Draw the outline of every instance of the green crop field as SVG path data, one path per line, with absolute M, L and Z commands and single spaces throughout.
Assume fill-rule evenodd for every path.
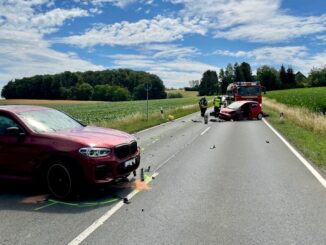
M 312 111 L 317 112 L 326 113 L 326 87 L 320 87 L 316 88 L 310 88 L 294 89 L 275 91 L 267 92 L 266 97 L 273 99 L 281 103 L 293 106 L 305 107 Z
M 198 91 L 186 91 L 182 89 L 169 89 L 171 90 L 167 90 L 165 91 L 169 94 L 174 93 L 179 93 L 184 97 L 182 98 L 197 97 L 199 98 L 198 95 Z
M 88 124 L 97 122 L 102 121 L 109 121 L 118 118 L 120 118 L 137 113 L 146 114 L 146 101 L 137 101 L 115 102 L 106 102 L 88 103 L 83 102 L 79 104 L 78 102 L 74 103 L 62 101 L 58 101 L 46 103 L 46 101 L 30 100 L 24 100 L 24 103 L 18 103 L 14 100 L 0 100 L 0 104 L 30 104 L 46 106 L 61 110 L 83 122 Z M 190 97 L 186 98 L 171 99 L 155 100 L 149 100 L 149 114 L 160 111 L 160 107 L 163 107 L 164 110 L 171 110 L 185 106 L 190 105 L 197 104 L 199 99 L 200 98 L 194 97 Z

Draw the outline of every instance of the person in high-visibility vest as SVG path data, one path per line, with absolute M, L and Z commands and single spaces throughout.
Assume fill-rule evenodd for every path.
M 213 101 L 214 109 L 214 113 L 216 117 L 217 117 L 220 111 L 221 105 L 221 97 L 218 97 L 216 96 Z

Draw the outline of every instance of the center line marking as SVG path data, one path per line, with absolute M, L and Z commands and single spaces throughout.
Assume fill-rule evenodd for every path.
M 209 127 L 205 129 L 201 134 L 201 136 L 202 136 L 209 131 L 211 127 Z

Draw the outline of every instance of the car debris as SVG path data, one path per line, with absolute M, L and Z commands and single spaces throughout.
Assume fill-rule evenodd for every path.
M 145 179 L 144 172 L 144 168 L 141 168 L 141 181 L 143 182 Z
M 202 121 L 198 120 L 196 120 L 192 119 L 192 122 L 198 123 L 202 123 Z
M 126 204 L 130 204 L 131 203 L 129 199 L 127 198 L 123 198 L 123 202 Z

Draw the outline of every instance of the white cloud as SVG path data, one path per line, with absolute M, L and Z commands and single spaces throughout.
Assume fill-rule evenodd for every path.
M 316 37 L 317 39 L 322 41 L 326 42 L 326 35 L 320 35 Z
M 198 49 L 194 47 L 189 47 L 185 46 L 183 47 L 179 45 L 169 44 L 149 44 L 142 46 L 142 48 L 141 48 L 144 52 L 149 53 L 151 54 L 153 58 L 184 58 L 199 55 L 200 53 Z
M 28 42 L 18 41 L 9 40 L 5 42 L 0 38 L 1 47 L 0 45 L 0 82 L 5 83 L 13 79 L 31 76 L 38 74 L 53 74 L 67 70 L 72 71 L 80 71 L 104 69 L 104 67 L 95 65 L 88 61 L 84 61 L 74 54 L 66 54 L 50 49 L 47 42 L 40 40 L 38 36 L 31 37 L 27 32 L 25 37 L 31 38 Z M 22 40 L 26 38 L 21 34 Z M 37 42 L 33 42 L 36 38 Z
M 90 4 L 96 6 L 101 6 L 105 4 L 111 4 L 118 7 L 123 8 L 124 8 L 130 4 L 137 2 L 137 0 L 75 0 L 73 1 L 85 4 Z
M 273 62 L 277 64 L 283 63 L 287 63 L 294 58 L 301 58 L 306 56 L 308 51 L 306 47 L 302 46 L 287 46 L 283 47 L 267 47 L 259 48 L 249 51 L 236 51 L 234 52 L 226 50 L 218 50 L 214 53 L 217 54 L 241 58 L 252 58 L 257 61 L 260 62 Z
M 232 40 L 241 39 L 257 42 L 265 42 L 269 43 L 273 42 L 284 41 L 295 38 L 308 35 L 322 32 L 326 30 L 326 15 L 302 17 L 298 17 L 287 14 L 281 7 L 281 0 L 204 0 L 200 1 L 196 0 L 170 0 L 170 2 L 177 4 L 183 4 L 184 8 L 180 13 L 181 16 L 196 17 L 209 20 L 210 28 L 215 31 L 215 37 L 220 38 L 224 38 Z
M 32 26 L 36 28 L 42 33 L 47 33 L 55 31 L 57 29 L 53 27 L 55 27 L 63 25 L 64 21 L 75 17 L 81 17 L 88 16 L 88 12 L 84 10 L 78 8 L 68 9 L 61 9 L 57 8 L 47 12 L 43 14 L 39 14 L 32 17 L 30 22 Z
M 59 27 L 67 20 L 88 15 L 87 11 L 78 8 L 68 9 L 54 9 L 41 13 L 37 13 L 36 8 L 53 6 L 52 0 L 31 0 L 29 1 L 17 0 L 15 1 L 4 1 L 0 2 L 0 72 L 0 89 L 7 82 L 12 79 L 39 74 L 52 74 L 68 70 L 75 71 L 81 71 L 93 69 L 103 69 L 103 67 L 95 65 L 88 61 L 82 60 L 78 56 L 59 52 L 52 49 L 48 41 L 44 40 L 44 34 L 55 31 Z
M 211 65 L 199 62 L 193 61 L 188 59 L 178 58 L 170 60 L 163 60 L 155 58 L 150 55 L 140 55 L 121 54 L 109 56 L 114 59 L 114 66 L 119 67 L 124 67 L 134 69 L 140 69 L 158 75 L 164 82 L 167 87 L 180 87 L 189 86 L 188 82 L 191 80 L 197 80 L 201 79 L 202 75 L 207 69 L 219 71 L 219 68 Z
M 214 54 L 234 57 L 246 59 L 252 61 L 253 66 L 259 66 L 264 64 L 277 66 L 278 67 L 283 64 L 286 65 L 290 65 L 294 68 L 306 74 L 314 67 L 322 67 L 326 66 L 326 50 L 314 55 L 310 54 L 308 49 L 304 46 L 287 46 L 283 47 L 267 47 L 259 48 L 249 51 L 236 51 L 234 52 L 226 50 L 217 50 Z
M 271 43 L 281 41 L 285 41 L 299 37 L 311 34 L 322 32 L 326 30 L 326 15 L 318 17 L 303 17 L 301 18 L 289 16 L 275 16 L 275 18 L 263 21 L 264 22 L 249 23 L 251 24 L 237 26 L 225 31 L 216 31 L 216 37 L 226 38 L 227 39 L 234 40 L 243 39 L 255 42 L 266 42 Z
M 142 4 L 151 5 L 154 3 L 154 0 L 74 0 L 74 2 L 76 2 L 88 5 L 89 4 L 96 6 L 102 6 L 106 4 L 109 4 L 122 8 L 128 7 L 127 6 L 137 2 Z
M 26 1 L 20 0 L 10 1 L 0 2 L 0 17 L 2 24 L 0 30 L 6 30 L 17 31 L 30 32 L 47 33 L 55 31 L 57 27 L 62 26 L 66 20 L 71 19 L 78 17 L 83 17 L 88 15 L 87 11 L 79 8 L 65 9 L 56 8 L 43 13 L 37 13 L 34 7 L 42 6 L 42 5 L 51 3 L 53 1 L 39 0 Z
M 197 20 L 193 19 L 192 20 L 185 18 L 186 19 L 176 18 L 176 19 L 158 16 L 151 20 L 143 19 L 133 23 L 125 21 L 109 25 L 99 25 L 92 28 L 81 35 L 75 35 L 55 40 L 58 41 L 56 42 L 76 45 L 83 48 L 86 47 L 90 47 L 98 45 L 135 45 L 147 43 L 160 43 L 169 42 L 183 38 L 185 34 L 196 33 L 204 35 L 206 31 Z

